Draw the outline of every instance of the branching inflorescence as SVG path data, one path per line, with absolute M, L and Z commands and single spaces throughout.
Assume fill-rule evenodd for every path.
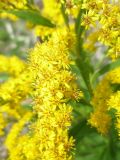
M 71 124 L 72 116 L 72 108 L 69 103 L 70 99 L 77 100 L 83 95 L 78 89 L 75 83 L 75 76 L 71 73 L 70 68 L 71 61 L 68 53 L 69 49 L 74 41 L 74 37 L 69 33 L 65 32 L 64 35 L 57 32 L 52 35 L 49 41 L 42 44 L 36 44 L 35 48 L 31 51 L 30 62 L 30 67 L 33 77 L 33 86 L 35 91 L 34 94 L 35 101 L 34 110 L 37 115 L 38 119 L 33 126 L 39 142 L 39 153 L 38 157 L 42 157 L 40 158 L 44 160 L 50 159 L 57 160 L 65 159 L 64 160 L 72 159 L 72 155 L 70 152 L 74 145 L 74 141 L 72 137 L 69 138 L 68 133 L 69 128 Z

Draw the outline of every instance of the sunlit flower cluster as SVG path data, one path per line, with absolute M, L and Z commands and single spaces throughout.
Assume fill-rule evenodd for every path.
M 85 14 L 83 15 L 83 19 L 82 26 L 83 24 L 86 28 L 87 29 L 91 27 L 93 27 L 97 29 L 99 33 L 98 38 L 99 41 L 109 47 L 108 54 L 113 59 L 119 57 L 120 53 L 120 31 L 119 33 L 120 27 L 120 6 L 119 1 L 115 1 L 111 2 L 108 0 L 101 0 L 97 1 L 93 0 L 84 0 L 84 2 L 82 6 L 83 9 L 85 9 Z
M 70 34 L 66 32 L 62 33 L 57 32 L 52 35 L 52 37 L 49 41 L 42 44 L 38 43 L 35 47 L 31 52 L 30 60 L 31 64 L 30 66 L 32 73 L 34 81 L 33 85 L 35 92 L 34 91 L 35 103 L 34 110 L 38 117 L 37 121 L 32 126 L 35 130 L 36 137 L 40 143 L 39 144 L 39 153 L 38 157 L 44 160 L 50 159 L 57 160 L 63 159 L 65 160 L 72 159 L 72 155 L 70 152 L 74 144 L 74 141 L 72 137 L 68 138 L 68 130 L 71 124 L 72 114 L 72 108 L 69 103 L 68 103 L 70 99 L 76 100 L 82 96 L 82 93 L 78 89 L 75 83 L 75 78 L 72 74 L 70 70 L 70 64 L 72 63 L 69 57 L 68 50 L 71 45 L 71 43 L 74 38 Z
M 50 0 L 52 1 L 47 0 L 43 0 L 43 6 L 45 6 L 41 9 L 43 10 L 41 11 L 44 16 L 50 19 L 52 19 L 52 22 L 58 26 L 60 27 L 62 26 L 63 28 L 64 23 L 64 19 L 61 13 L 61 5 L 59 3 L 58 4 L 56 0 Z M 38 25 L 38 26 L 35 27 L 35 32 L 37 36 L 41 36 L 43 38 L 50 35 L 53 31 L 54 33 L 55 28 L 51 28 Z M 57 16 L 54 16 L 55 15 Z
M 5 12 L 5 9 L 6 10 L 21 9 L 25 9 L 28 8 L 27 5 L 28 1 L 27 3 L 27 0 L 1 0 L 0 3 L 0 10 L 3 10 L 4 12 L 1 12 L 0 14 L 0 18 L 8 18 L 14 21 L 18 19 L 17 18 L 15 15 Z
M 0 107 L 1 123 L 1 127 L 4 129 L 2 126 L 2 122 L 3 123 L 7 125 L 8 120 L 10 117 L 14 119 L 20 119 L 21 117 L 25 112 L 25 110 L 23 109 L 21 109 L 21 102 L 27 98 L 28 93 L 30 93 L 30 76 L 28 72 L 26 71 L 24 71 L 26 66 L 27 66 L 25 62 L 14 56 L 15 57 L 12 57 L 0 56 L 0 72 L 3 73 L 7 73 L 8 75 L 7 79 L 0 83 Z M 4 123 L 5 122 L 7 123 Z M 5 125 L 4 126 L 5 128 Z
M 97 129 L 100 133 L 104 134 L 108 133 L 109 127 L 110 129 L 111 121 L 110 114 L 108 112 L 111 110 L 109 109 L 114 109 L 116 110 L 116 114 L 117 120 L 116 125 L 118 129 L 118 133 L 119 131 L 120 120 L 119 116 L 120 112 L 119 109 L 120 99 L 119 94 L 120 94 L 118 89 L 117 91 L 115 87 L 120 85 L 120 68 L 117 68 L 107 74 L 103 79 L 98 85 L 95 90 L 93 99 L 92 100 L 92 104 L 94 108 L 94 112 L 91 115 L 91 119 L 90 117 L 89 122 L 92 126 L 97 128 Z

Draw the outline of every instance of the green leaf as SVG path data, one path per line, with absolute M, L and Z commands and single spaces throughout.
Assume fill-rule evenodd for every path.
M 92 84 L 94 84 L 95 80 L 100 76 L 106 73 L 107 72 L 108 72 L 118 67 L 120 67 L 120 59 L 119 59 L 115 61 L 113 61 L 113 62 L 108 64 L 103 67 L 93 75 L 92 80 Z
M 41 25 L 49 27 L 53 28 L 51 27 L 55 27 L 55 26 L 50 20 L 46 18 L 41 15 L 40 14 L 40 13 L 36 11 L 26 10 L 1 10 L 1 12 L 6 12 L 14 15 L 26 21 L 28 21 L 35 25 Z
M 69 136 L 73 136 L 76 141 L 76 144 L 79 143 L 80 140 L 87 135 L 95 131 L 95 129 L 90 127 L 88 124 L 86 119 L 82 119 L 84 120 L 81 120 L 81 122 L 79 122 L 75 125 L 69 130 Z

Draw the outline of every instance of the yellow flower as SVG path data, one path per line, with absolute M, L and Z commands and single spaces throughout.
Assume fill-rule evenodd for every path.
M 19 58 L 15 56 L 9 57 L 2 55 L 0 55 L 0 72 L 5 72 L 11 74 L 11 75 L 16 77 L 17 76 L 21 73 L 22 73 L 26 66 L 25 62 L 20 59 Z
M 5 141 L 5 144 L 7 148 L 9 151 L 9 159 L 21 160 L 22 158 L 21 153 L 17 152 L 20 151 L 20 147 L 21 147 L 18 142 L 19 141 L 17 141 L 20 135 L 21 135 L 22 138 L 22 134 L 21 133 L 24 128 L 24 125 L 27 124 L 27 123 L 30 119 L 32 115 L 29 111 L 28 113 L 27 113 L 17 122 L 13 125 Z M 15 147 L 16 149 L 16 150 L 14 149 Z
M 119 31 L 120 29 L 120 9 L 119 5 L 117 1 L 115 3 L 108 0 L 101 0 L 97 1 L 93 0 L 84 0 L 81 8 L 86 10 L 86 13 L 83 14 L 83 20 L 81 24 L 87 29 L 91 28 L 89 27 L 95 28 L 95 30 L 99 32 L 98 39 L 101 42 L 105 45 L 109 47 L 108 52 L 108 54 L 113 60 L 119 57 L 119 45 L 118 40 L 120 37 Z
M 111 109 L 115 109 L 116 113 L 116 117 L 117 121 L 116 123 L 116 127 L 118 131 L 119 136 L 120 134 L 120 130 L 119 132 L 120 128 L 120 92 L 119 90 L 115 92 L 115 90 L 113 93 L 110 97 L 107 102 L 109 103 L 107 104 L 109 108 L 109 110 Z M 118 68 L 117 68 L 112 71 L 108 74 L 108 78 L 109 78 L 111 82 L 111 86 L 112 84 L 114 87 L 114 83 L 116 85 L 120 85 L 120 67 Z
M 21 0 L 23 1 L 19 0 L 2 0 L 2 2 L 0 2 L 0 9 L 15 9 L 13 8 L 21 9 L 25 8 L 27 3 L 27 0 Z
M 40 143 L 38 144 L 35 142 L 38 152 L 34 155 L 34 159 L 38 159 L 47 160 L 49 159 L 54 160 L 62 160 L 60 159 L 68 160 L 72 160 L 72 154 L 70 154 L 71 149 L 72 149 L 74 144 L 74 140 L 68 136 L 68 131 L 71 124 L 72 116 L 72 107 L 69 105 L 67 103 L 69 99 L 77 100 L 79 98 L 80 92 L 78 91 L 77 84 L 75 84 L 75 78 L 70 70 L 70 65 L 71 61 L 69 57 L 69 46 L 71 49 L 73 42 L 72 44 L 73 39 L 71 34 L 67 32 L 61 33 L 63 32 L 54 32 L 50 40 L 41 44 L 37 43 L 35 47 L 30 54 L 30 66 L 31 74 L 33 78 L 34 96 L 35 103 L 34 107 L 34 111 L 37 115 L 37 120 L 33 123 L 31 127 L 33 131 L 33 135 L 34 139 L 38 139 Z
M 90 25 L 96 26 L 96 22 L 98 19 L 97 13 L 96 15 L 95 12 L 90 10 L 89 12 L 83 15 L 83 19 L 81 25 L 85 26 L 86 30 L 87 29 L 91 26 Z
M 8 79 L 0 84 L 0 116 L 2 121 L 1 122 L 1 127 L 0 129 L 2 133 L 2 130 L 5 126 L 6 125 L 14 119 L 15 120 L 20 120 L 22 116 L 26 113 L 26 110 L 22 107 L 21 106 L 22 101 L 26 100 L 31 91 L 30 87 L 31 83 L 30 75 L 27 68 L 25 71 L 25 67 L 27 67 L 26 63 L 15 56 L 10 57 L 2 56 L 1 54 L 0 59 L 0 72 L 4 73 L 8 73 L 9 75 Z M 7 123 L 2 123 L 5 122 Z
M 29 87 L 30 79 L 28 73 L 24 72 L 26 73 L 24 73 L 15 78 L 9 78 L 8 81 L 7 81 L 2 84 L 1 83 L 0 90 L 1 90 L 0 94 L 0 98 L 4 101 L 9 101 L 7 102 L 11 101 L 16 103 L 17 102 L 24 98 L 25 99 L 30 90 L 30 85 Z
M 0 9 L 3 10 L 4 10 L 4 11 L 0 13 L 0 18 L 8 18 L 14 21 L 18 20 L 16 19 L 18 18 L 14 15 L 6 12 L 6 10 L 17 9 L 27 9 L 28 8 L 27 3 L 28 3 L 27 0 L 4 0 L 0 1 Z
M 64 23 L 64 19 L 62 14 L 61 11 L 61 4 L 60 4 L 55 0 L 43 0 L 43 4 L 44 6 L 41 11 L 42 14 L 47 18 L 51 20 L 52 20 L 53 23 L 58 27 L 63 27 Z M 36 35 L 41 37 L 43 39 L 52 34 L 56 29 L 57 28 L 51 28 L 38 25 L 36 26 L 35 27 L 35 33 Z
M 110 117 L 108 114 L 108 110 L 107 101 L 111 95 L 112 94 L 112 90 L 109 83 L 109 78 L 106 76 L 98 85 L 95 89 L 91 104 L 93 105 L 93 113 L 91 113 L 90 118 L 88 121 L 91 125 L 97 129 L 98 131 L 99 132 L 103 134 L 107 134 L 109 129 L 110 123 L 111 118 Z
M 120 123 L 120 120 L 118 115 L 120 114 L 120 95 L 119 91 L 114 93 L 112 87 L 110 86 L 115 84 L 118 85 L 120 84 L 120 68 L 117 68 L 107 73 L 101 82 L 99 83 L 94 92 L 94 95 L 91 103 L 92 103 L 94 110 L 92 114 L 91 112 L 90 119 L 88 121 L 93 127 L 97 128 L 97 129 L 100 133 L 105 134 L 108 132 L 110 125 L 110 121 L 111 119 L 109 113 L 108 115 L 108 111 L 112 108 L 116 109 L 117 124 L 118 132 L 120 127 L 118 127 Z
M 73 158 L 71 152 L 72 148 L 73 150 L 74 142 L 73 138 L 68 136 L 68 130 L 71 125 L 72 115 L 72 106 L 68 105 L 69 100 L 77 100 L 83 96 L 82 92 L 80 92 L 76 83 L 76 78 L 70 70 L 70 65 L 73 64 L 69 56 L 69 49 L 71 49 L 74 44 L 75 38 L 72 32 L 68 32 L 64 30 L 64 34 L 60 30 L 53 34 L 49 41 L 47 41 L 41 44 L 37 43 L 35 47 L 31 51 L 29 61 L 29 68 L 27 65 L 23 65 L 13 58 L 12 61 L 17 63 L 7 65 L 10 58 L 2 57 L 4 61 L 0 66 L 2 71 L 11 73 L 11 77 L 5 82 L 1 84 L 1 88 L 0 97 L 4 103 L 1 106 L 1 112 L 6 114 L 6 119 L 10 118 L 14 119 L 18 121 L 13 126 L 8 135 L 5 143 L 7 148 L 9 152 L 9 160 L 24 160 L 24 157 L 29 160 L 33 160 L 37 159 L 48 160 L 48 159 L 55 160 L 61 160 L 61 158 L 65 160 L 72 160 Z M 31 93 L 34 99 L 34 103 L 33 112 L 30 113 L 21 109 L 21 102 L 25 100 L 30 93 Z M 35 121 L 30 123 L 29 131 L 27 127 L 24 127 L 27 121 L 29 121 L 32 116 Z M 1 133 L 4 127 L 3 123 L 0 129 Z M 14 64 L 18 65 L 14 71 Z M 6 64 L 4 69 L 3 63 Z M 27 69 L 23 71 L 25 66 Z M 1 119 L 4 120 L 2 116 Z M 13 149 L 16 148 L 16 151 Z
M 113 70 L 108 73 L 108 78 L 112 84 L 119 84 L 120 82 L 120 67 L 117 68 Z

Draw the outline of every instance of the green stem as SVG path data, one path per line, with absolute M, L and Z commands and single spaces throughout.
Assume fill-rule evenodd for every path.
M 83 79 L 88 90 L 90 95 L 92 96 L 93 95 L 93 91 L 91 86 L 90 79 L 89 71 L 87 69 L 87 65 L 86 67 L 87 63 L 81 58 L 77 58 L 76 63 L 79 68 Z
M 83 40 L 82 35 L 84 31 L 84 27 L 82 25 L 81 27 L 82 14 L 83 14 L 85 10 L 82 10 L 81 7 L 77 17 L 75 26 L 75 30 L 77 39 L 76 52 L 77 58 L 76 63 L 79 68 L 80 71 L 85 83 L 88 90 L 91 96 L 93 92 L 92 89 L 90 81 L 90 71 L 89 73 L 90 67 L 89 69 L 88 62 L 86 60 L 86 54 L 83 49 Z
M 65 5 L 63 4 L 61 4 L 61 12 L 65 22 L 66 25 L 69 29 L 69 20 L 68 16 L 65 11 Z
M 111 131 L 109 136 L 108 139 L 109 137 L 108 142 L 109 140 L 108 147 L 109 154 L 111 158 L 111 160 L 114 160 L 112 159 L 117 160 L 116 157 L 116 150 L 117 148 L 116 147 L 115 138 L 113 134 L 114 134 L 113 131 Z

